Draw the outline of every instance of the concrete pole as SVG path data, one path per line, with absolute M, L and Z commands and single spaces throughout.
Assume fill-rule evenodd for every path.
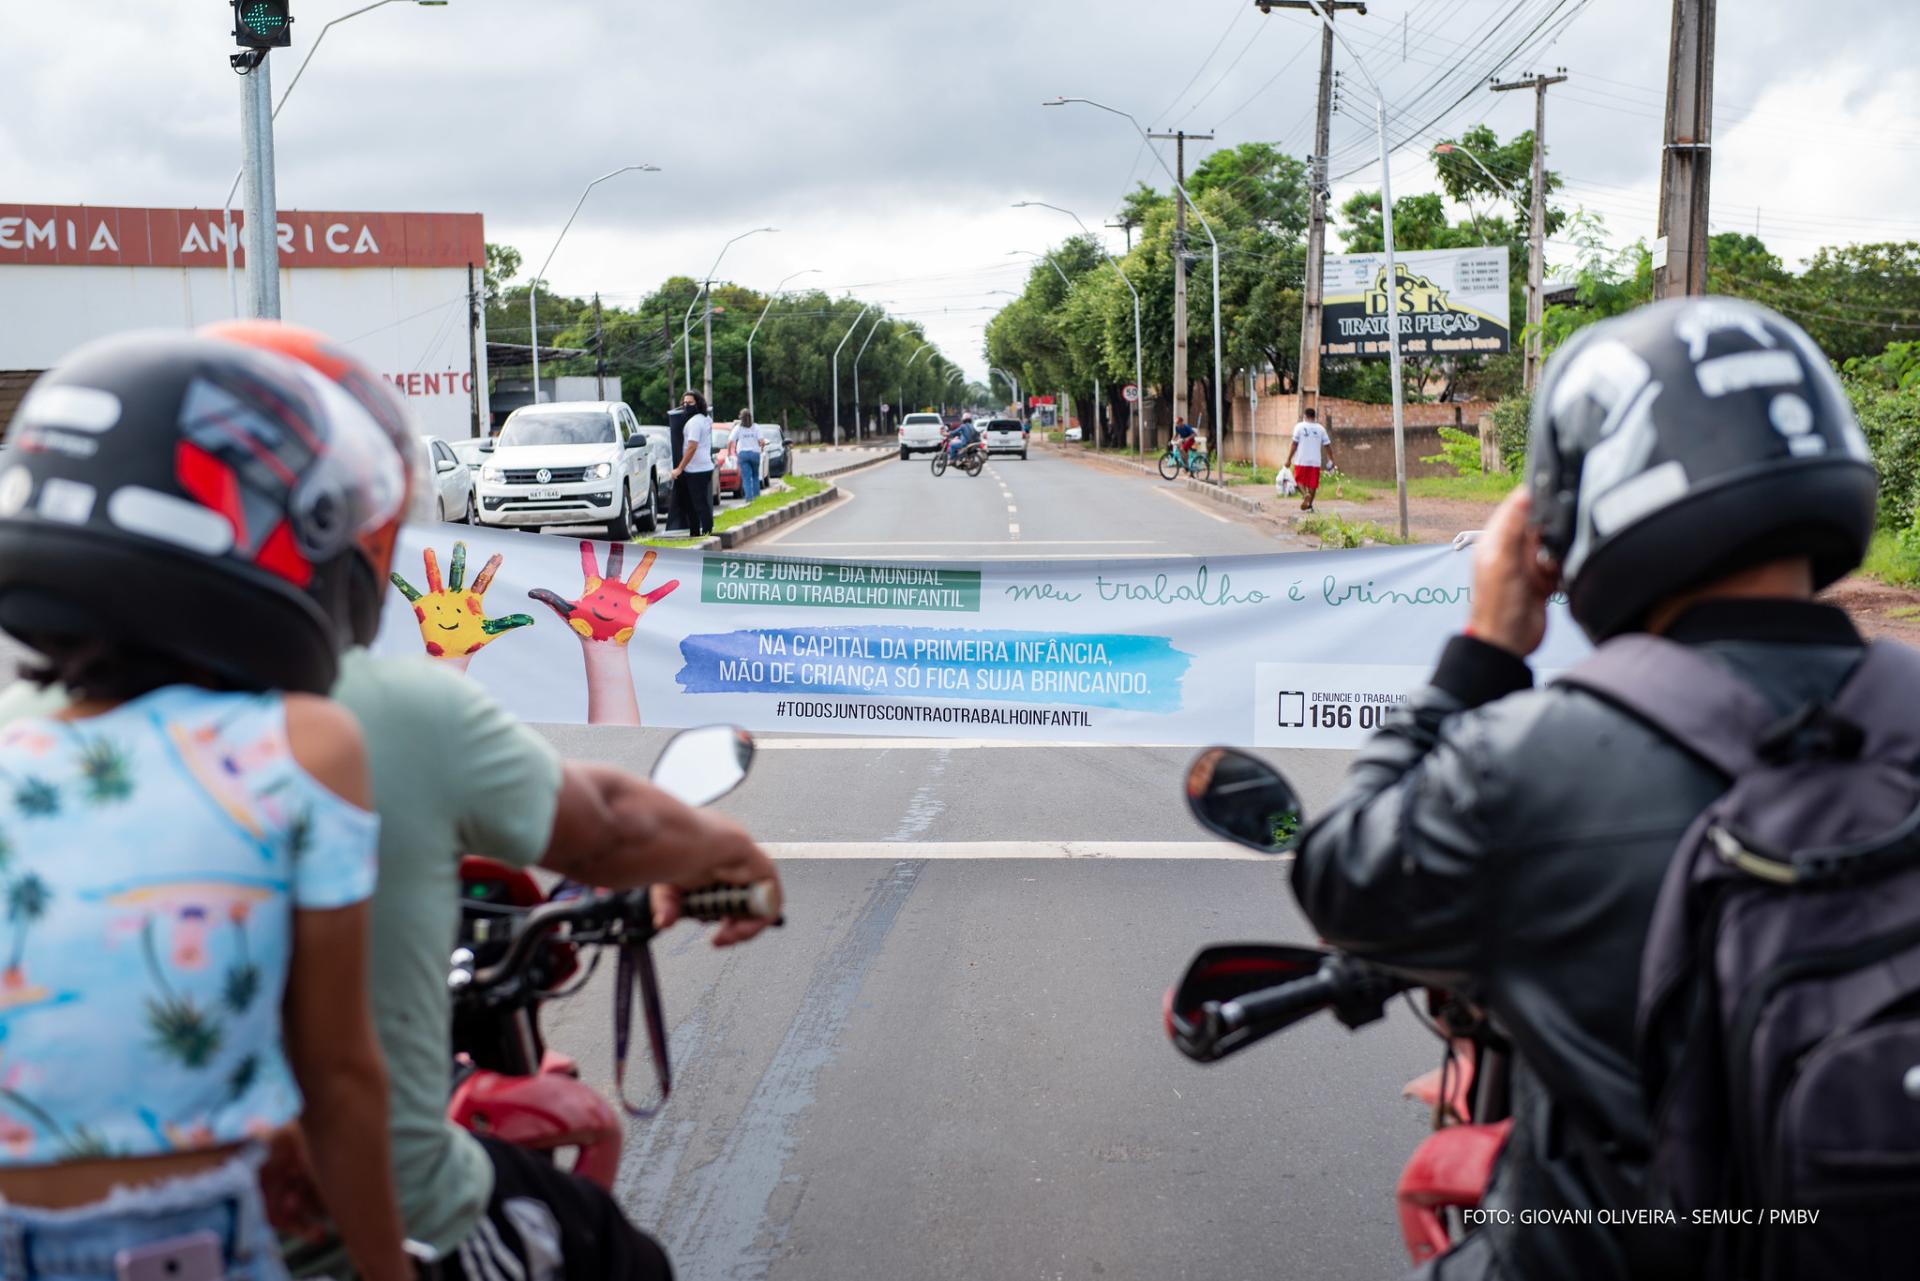
M 1655 274 L 1655 293 L 1660 297 L 1704 294 L 1707 282 L 1708 227 L 1716 0 L 1674 0 L 1658 233 L 1666 241 L 1666 266 Z
M 1566 81 L 1566 74 L 1530 76 L 1517 81 L 1492 85 L 1493 92 L 1503 92 L 1531 88 L 1536 92 L 1536 119 L 1531 173 L 1529 249 L 1525 321 L 1527 332 L 1523 347 L 1523 386 L 1530 391 L 1537 385 L 1540 369 L 1542 346 L 1539 329 L 1543 316 L 1545 223 L 1546 219 L 1545 118 L 1546 93 L 1549 86 Z M 1492 175 L 1478 159 L 1460 149 L 1485 171 Z

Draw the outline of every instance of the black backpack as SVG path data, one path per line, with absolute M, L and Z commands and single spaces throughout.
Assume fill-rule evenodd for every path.
M 1920 653 L 1887 642 L 1872 643 L 1832 699 L 1785 716 L 1729 667 L 1675 642 L 1633 634 L 1612 640 L 1562 678 L 1640 718 L 1728 776 L 1732 786 L 1689 827 L 1662 884 L 1642 957 L 1637 1016 L 1637 1052 L 1652 1123 L 1648 1159 L 1650 1204 L 1676 1213 L 1679 1223 L 1713 1225 L 1711 1277 L 1844 1279 L 1920 1276 L 1920 900 Z

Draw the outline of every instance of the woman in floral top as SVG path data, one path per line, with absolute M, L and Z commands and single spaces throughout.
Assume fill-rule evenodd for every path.
M 327 620 L 360 575 L 360 538 L 405 510 L 406 466 L 387 434 L 292 361 L 210 339 L 140 336 L 87 347 L 40 380 L 16 414 L 0 488 L 0 626 L 42 655 L 36 678 L 65 688 L 67 710 L 0 731 L 0 1244 L 0 1276 L 107 1281 L 142 1261 L 181 1281 L 276 1281 L 284 1275 L 256 1184 L 259 1145 L 276 1130 L 301 1122 L 322 1194 L 368 1281 L 410 1278 L 386 1158 L 385 1079 L 372 1032 L 366 970 L 367 905 L 377 869 L 365 752 L 353 718 L 325 698 L 341 639 Z

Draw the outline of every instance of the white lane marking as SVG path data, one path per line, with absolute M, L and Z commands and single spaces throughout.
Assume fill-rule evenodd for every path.
M 826 515 L 842 511 L 855 500 L 856 495 L 844 486 L 839 486 L 839 497 L 836 501 L 825 504 L 816 511 L 791 522 L 769 534 L 753 541 L 757 547 L 782 541 L 788 536 Z
M 1009 535 L 1016 538 L 1020 535 L 1020 526 L 1016 523 L 1009 523 Z
M 808 860 L 845 859 L 935 859 L 939 860 L 1088 859 L 1132 860 L 1145 859 L 1255 861 L 1285 866 L 1291 855 L 1267 855 L 1217 840 L 1213 841 L 1134 841 L 820 842 L 765 843 L 761 846 L 773 859 Z
M 1235 523 L 1229 518 L 1207 510 L 1170 491 L 1156 488 L 1155 492 L 1195 512 L 1219 523 L 1230 524 Z
M 1007 507 L 1008 514 L 1016 514 L 1018 510 L 1017 506 L 1009 503 Z
M 945 739 L 901 737 L 820 736 L 822 737 L 758 738 L 755 742 L 755 750 L 911 750 L 1011 748 L 1078 749 L 1159 749 L 1178 748 L 1187 745 L 1168 743 L 1159 744 L 977 739 Z

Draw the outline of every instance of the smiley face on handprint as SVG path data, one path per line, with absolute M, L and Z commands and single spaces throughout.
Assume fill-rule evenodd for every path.
M 645 594 L 639 590 L 658 555 L 654 550 L 646 551 L 637 569 L 624 580 L 620 577 L 624 555 L 623 545 L 615 543 L 609 546 L 604 577 L 600 571 L 592 542 L 583 540 L 580 545 L 584 583 L 581 597 L 570 602 L 544 587 L 531 590 L 528 596 L 551 607 L 583 641 L 606 642 L 623 646 L 630 640 L 641 616 L 654 604 L 677 589 L 679 581 L 673 579 Z
M 470 656 L 507 631 L 533 624 L 533 617 L 522 613 L 493 618 L 485 617 L 483 598 L 504 558 L 496 553 L 485 564 L 468 590 L 463 590 L 467 552 L 465 542 L 454 543 L 448 579 L 443 586 L 436 552 L 428 547 L 423 554 L 427 591 L 423 595 L 396 572 L 389 577 L 413 606 L 427 654 L 436 658 L 462 658 Z

